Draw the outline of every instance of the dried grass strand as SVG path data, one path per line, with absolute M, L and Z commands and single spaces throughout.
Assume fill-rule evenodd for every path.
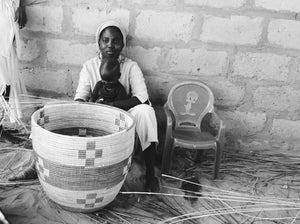
M 214 216 L 219 215 L 224 215 L 237 213 L 237 212 L 241 214 L 242 215 L 246 215 L 242 213 L 249 213 L 260 212 L 262 208 L 257 208 L 249 210 L 250 209 L 244 209 L 229 211 L 225 211 L 228 209 L 224 208 L 223 209 L 219 209 L 208 211 L 204 211 L 210 214 L 200 214 L 205 212 L 200 211 L 201 212 L 195 212 L 175 217 L 168 219 L 164 220 L 159 224 L 168 223 L 173 224 L 175 223 L 187 221 L 191 219 L 198 219 L 206 217 Z M 261 217 L 257 217 L 257 219 L 264 220 L 285 220 L 290 219 L 295 217 L 275 217 L 269 218 Z M 277 208 L 271 207 L 269 208 L 264 208 L 264 211 L 275 211 L 290 210 L 290 208 Z M 293 210 L 298 210 L 300 207 L 292 209 Z M 187 217 L 186 216 L 190 216 L 192 217 Z

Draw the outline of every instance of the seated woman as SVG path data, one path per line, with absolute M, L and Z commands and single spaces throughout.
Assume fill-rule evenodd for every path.
M 120 75 L 121 77 L 120 69 L 120 65 L 117 59 L 113 58 L 103 58 L 101 62 L 100 68 L 99 70 L 101 78 L 101 80 L 97 82 L 95 87 L 93 90 L 90 101 L 93 102 L 111 105 L 114 101 L 123 100 L 127 98 L 128 98 L 125 89 L 119 81 Z
M 102 60 L 106 58 L 114 58 L 118 60 L 120 64 L 121 75 L 119 81 L 124 87 L 129 98 L 115 101 L 110 105 L 126 110 L 134 116 L 136 123 L 136 131 L 139 138 L 145 159 L 146 169 L 146 180 L 145 191 L 158 191 L 159 187 L 158 181 L 155 175 L 154 169 L 156 149 L 156 143 L 158 142 L 157 129 L 157 124 L 155 112 L 150 103 L 146 85 L 142 72 L 137 63 L 122 55 L 121 53 L 126 44 L 126 33 L 122 25 L 115 21 L 107 21 L 98 27 L 96 34 L 96 42 L 98 45 L 100 52 L 97 56 L 85 62 L 81 71 L 78 85 L 74 99 L 78 101 L 88 101 L 91 96 L 91 92 L 94 88 L 96 84 L 101 78 L 99 71 L 99 68 Z

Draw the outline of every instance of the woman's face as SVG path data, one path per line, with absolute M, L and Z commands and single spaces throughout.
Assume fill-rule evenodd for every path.
M 101 53 L 103 57 L 109 57 L 118 58 L 124 46 L 122 33 L 120 31 L 117 27 L 108 27 L 104 29 L 100 35 L 99 42 L 99 48 Z

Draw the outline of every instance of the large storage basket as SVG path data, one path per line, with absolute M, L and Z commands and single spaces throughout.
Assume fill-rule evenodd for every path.
M 36 167 L 40 183 L 49 198 L 60 205 L 69 210 L 83 212 L 95 211 L 113 201 L 123 184 L 131 164 L 131 158 L 134 146 L 135 130 L 135 123 L 133 117 L 128 113 L 122 110 L 112 107 L 98 104 L 79 103 L 75 102 L 66 104 L 49 105 L 34 112 L 31 119 L 32 124 L 32 140 L 33 146 L 36 156 Z

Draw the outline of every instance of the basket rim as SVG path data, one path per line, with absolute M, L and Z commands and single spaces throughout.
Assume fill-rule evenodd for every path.
M 48 130 L 44 128 L 37 124 L 36 120 L 32 118 L 41 111 L 47 108 L 52 107 L 58 107 L 62 105 L 90 105 L 104 107 L 108 107 L 106 108 L 117 110 L 125 114 L 131 118 L 133 122 L 132 123 L 130 126 L 123 130 L 117 132 L 102 136 L 87 137 L 83 137 L 87 140 L 96 140 L 100 138 L 102 139 L 105 138 L 109 138 L 124 132 L 130 131 L 133 128 L 135 128 L 136 122 L 133 116 L 128 112 L 122 109 L 115 107 L 107 105 L 94 103 L 88 102 L 79 102 L 75 101 L 77 102 L 66 103 L 62 103 L 45 105 L 45 106 L 35 111 L 31 116 L 31 121 L 32 125 L 36 126 L 36 128 L 40 129 L 45 132 L 55 136 L 58 136 L 66 138 L 72 138 L 76 137 L 77 138 L 76 136 L 71 136 L 59 134 Z

